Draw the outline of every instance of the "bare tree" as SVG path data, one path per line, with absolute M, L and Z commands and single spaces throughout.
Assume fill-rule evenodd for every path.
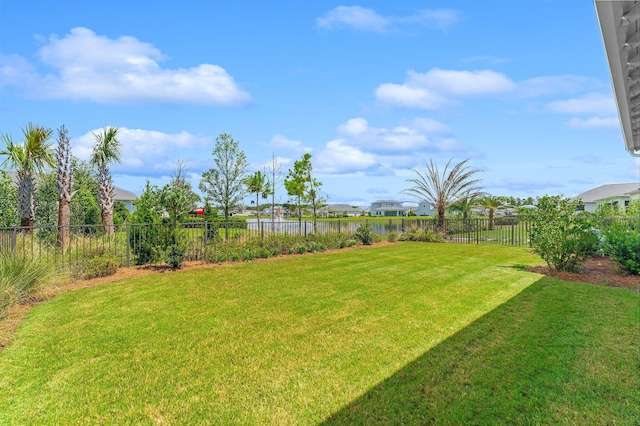
M 282 163 L 276 158 L 274 153 L 272 153 L 272 159 L 267 165 L 267 170 L 271 176 L 271 191 L 270 191 L 272 199 L 271 208 L 272 228 L 272 232 L 275 232 L 275 200 L 276 190 L 282 188 Z

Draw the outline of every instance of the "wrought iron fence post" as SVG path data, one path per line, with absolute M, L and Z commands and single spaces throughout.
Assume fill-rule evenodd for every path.
M 130 268 L 130 226 L 129 222 L 126 222 L 126 266 Z
M 11 243 L 12 253 L 14 254 L 16 253 L 17 241 L 17 229 L 18 228 L 14 227 L 13 228 L 11 239 Z

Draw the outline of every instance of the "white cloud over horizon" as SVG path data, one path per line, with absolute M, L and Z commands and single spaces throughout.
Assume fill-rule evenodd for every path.
M 170 176 L 172 171 L 176 169 L 178 159 L 184 161 L 189 172 L 198 173 L 211 167 L 211 151 L 215 143 L 213 138 L 196 136 L 185 131 L 173 134 L 150 130 L 131 129 L 121 126 L 118 130 L 118 138 L 122 144 L 121 163 L 111 165 L 112 174 L 154 177 Z M 94 135 L 101 133 L 103 128 L 92 130 L 78 137 L 71 138 L 72 151 L 75 156 L 83 160 L 88 160 L 96 139 Z
M 337 6 L 315 20 L 318 27 L 327 30 L 351 29 L 359 31 L 367 31 L 381 33 L 387 32 L 395 28 L 414 25 L 435 29 L 445 30 L 459 22 L 462 15 L 460 11 L 449 9 L 422 9 L 411 15 L 399 17 L 387 16 L 380 15 L 372 9 L 359 6 Z
M 410 168 L 414 165 L 417 156 L 427 153 L 445 152 L 450 151 L 454 152 L 460 149 L 459 145 L 453 138 L 444 136 L 450 133 L 449 127 L 435 120 L 419 117 L 405 125 L 388 128 L 370 126 L 367 120 L 361 117 L 353 118 L 337 127 L 339 137 L 328 142 L 322 150 L 316 156 L 317 168 L 320 173 L 341 175 L 342 174 L 354 174 L 370 176 L 378 176 L 397 175 L 398 171 Z
M 436 110 L 465 98 L 480 97 L 536 98 L 562 94 L 574 94 L 579 93 L 590 87 L 600 87 L 601 83 L 593 78 L 571 75 L 536 77 L 517 82 L 502 73 L 488 69 L 480 70 L 450 70 L 433 68 L 423 73 L 408 69 L 404 83 L 382 83 L 373 92 L 378 101 L 393 106 L 431 110 Z M 592 93 L 576 99 L 548 102 L 546 109 L 552 112 L 567 112 L 581 108 L 593 111 L 605 111 L 609 113 L 614 106 L 612 97 L 597 93 Z
M 425 109 L 438 109 L 447 104 L 452 102 L 452 97 L 466 97 L 486 95 L 498 95 L 514 91 L 517 86 L 512 80 L 500 73 L 490 70 L 469 71 L 445 70 L 437 68 L 433 68 L 425 73 L 419 73 L 412 70 L 407 71 L 407 77 L 404 83 L 400 84 L 394 83 L 382 83 L 375 91 L 376 98 L 385 103 L 398 106 Z
M 78 101 L 89 101 L 104 104 L 142 103 L 151 102 L 227 106 L 243 106 L 251 102 L 251 96 L 239 87 L 223 67 L 212 64 L 202 64 L 188 68 L 164 68 L 159 65 L 168 58 L 151 44 L 143 42 L 132 36 L 123 36 L 113 39 L 100 35 L 85 27 L 75 27 L 65 36 L 52 35 L 45 39 L 37 54 L 40 61 L 52 71 L 45 75 L 25 59 L 17 55 L 3 55 L 0 59 L 0 73 L 5 85 L 16 86 L 31 98 L 67 99 Z

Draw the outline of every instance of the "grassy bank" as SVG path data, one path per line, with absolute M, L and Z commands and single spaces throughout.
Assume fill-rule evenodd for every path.
M 472 419 L 474 415 L 493 423 L 532 419 L 554 423 L 571 423 L 581 419 L 626 423 L 638 415 L 637 343 L 638 339 L 638 295 L 632 292 L 550 280 L 524 271 L 521 265 L 540 262 L 524 250 L 498 247 L 408 243 L 377 248 L 222 266 L 211 269 L 151 276 L 65 294 L 33 309 L 11 343 L 0 354 L 0 423 L 21 424 L 66 423 L 169 424 L 311 424 L 324 421 L 368 423 L 424 423 L 431 420 Z M 596 410 L 607 409 L 601 418 Z

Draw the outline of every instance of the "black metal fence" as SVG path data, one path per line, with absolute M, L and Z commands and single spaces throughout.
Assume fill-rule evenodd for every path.
M 45 256 L 57 264 L 68 265 L 80 264 L 98 256 L 108 255 L 124 266 L 151 263 L 151 252 L 168 239 L 169 224 L 125 224 L 112 226 L 106 233 L 102 225 L 69 226 L 69 239 L 61 246 L 56 246 L 58 226 L 29 228 L 13 227 L 0 229 L 0 250 L 35 256 Z M 337 219 L 316 221 L 287 221 L 253 220 L 223 223 L 219 222 L 201 222 L 180 224 L 185 247 L 184 260 L 204 260 L 208 251 L 221 245 L 244 244 L 251 240 L 267 238 L 271 236 L 301 235 L 352 234 L 362 225 L 370 225 L 374 233 L 384 237 L 390 233 L 401 234 L 414 228 L 438 230 L 438 218 L 392 218 L 383 220 L 362 218 L 357 220 L 349 219 Z M 449 218 L 445 219 L 446 236 L 448 241 L 456 243 L 501 245 L 506 246 L 525 247 L 529 245 L 530 225 L 527 220 L 516 217 L 500 217 L 492 219 L 465 219 Z M 628 220 L 629 226 L 633 226 L 633 220 Z M 623 219 L 610 219 L 619 221 Z

